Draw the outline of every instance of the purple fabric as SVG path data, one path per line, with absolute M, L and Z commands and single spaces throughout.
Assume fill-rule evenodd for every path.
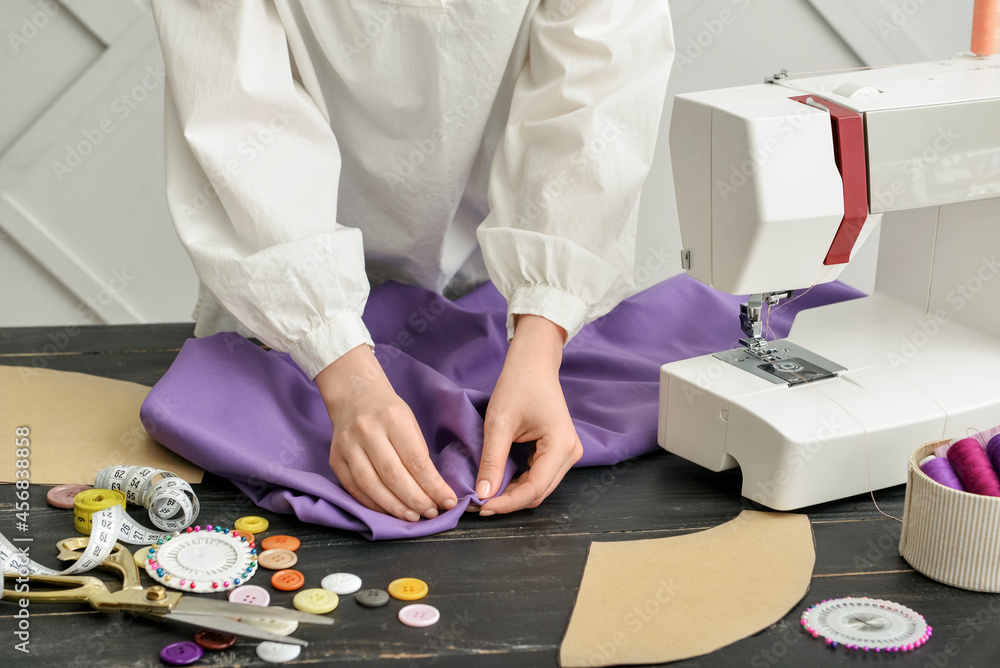
M 229 479 L 261 507 L 280 513 L 293 513 L 305 521 L 359 532 L 373 540 L 427 535 L 453 528 L 469 502 L 479 503 L 474 488 L 482 444 L 482 418 L 506 353 L 506 302 L 490 283 L 453 302 L 422 288 L 390 283 L 373 290 L 363 317 L 376 343 L 376 353 L 396 391 L 414 411 L 439 472 L 458 494 L 459 505 L 435 519 L 411 523 L 365 509 L 341 488 L 327 465 L 332 428 L 317 388 L 285 354 L 261 349 L 233 333 L 186 341 L 174 364 L 150 392 L 140 413 L 154 439 L 209 471 Z M 735 347 L 739 338 L 738 297 L 721 294 L 682 274 L 623 301 L 613 312 L 587 326 L 566 346 L 561 372 L 562 387 L 585 452 L 579 465 L 611 464 L 656 450 L 659 368 L 664 363 Z M 840 283 L 820 285 L 776 312 L 770 323 L 775 338 L 786 336 L 795 313 L 802 309 L 859 297 L 861 293 Z M 513 477 L 516 465 L 508 463 L 503 485 Z

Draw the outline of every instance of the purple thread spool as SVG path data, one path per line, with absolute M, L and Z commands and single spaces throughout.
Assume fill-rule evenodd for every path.
M 992 464 L 995 473 L 1000 477 L 1000 432 L 991 438 L 987 444 L 986 451 L 988 457 Z
M 947 453 L 947 457 L 966 490 L 972 493 L 1000 497 L 1000 479 L 995 472 L 985 451 L 979 442 L 973 438 L 965 438 L 951 445 Z
M 939 457 L 935 457 L 922 463 L 919 467 L 921 471 L 937 482 L 945 486 L 961 491 L 966 491 L 947 458 Z

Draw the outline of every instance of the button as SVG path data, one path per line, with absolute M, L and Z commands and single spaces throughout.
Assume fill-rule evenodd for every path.
M 137 566 L 144 572 L 149 552 L 149 547 L 141 547 L 136 549 L 133 555 L 133 558 Z
M 73 508 L 74 497 L 80 492 L 92 489 L 91 485 L 77 484 L 66 484 L 53 487 L 47 491 L 47 500 L 50 505 L 59 508 L 69 509 Z
M 333 573 L 324 577 L 321 582 L 321 586 L 325 589 L 340 595 L 348 595 L 358 591 L 362 585 L 362 581 L 360 577 L 349 573 Z
M 295 632 L 298 626 L 297 620 L 287 619 L 257 618 L 251 617 L 242 617 L 239 621 L 263 630 L 269 631 L 280 636 L 288 636 Z
M 202 629 L 195 634 L 195 642 L 200 646 L 206 649 L 216 651 L 228 648 L 236 643 L 237 639 L 236 635 L 211 629 Z
M 261 606 L 265 606 L 269 605 L 270 599 L 270 593 L 265 589 L 256 585 L 243 585 L 232 590 L 229 594 L 228 598 L 230 602 Z
M 424 604 L 410 604 L 399 610 L 398 617 L 403 624 L 413 627 L 423 627 L 430 626 L 438 622 L 440 618 L 440 613 L 435 607 Z
M 402 578 L 392 581 L 388 588 L 388 592 L 395 598 L 402 600 L 416 600 L 424 597 L 428 592 L 428 585 L 424 582 L 415 578 Z
M 259 658 L 271 663 L 284 663 L 293 660 L 299 656 L 301 649 L 299 645 L 289 644 L 269 641 L 265 641 L 258 644 L 256 648 L 256 652 Z
M 261 533 L 267 530 L 269 523 L 265 518 L 257 516 L 245 516 L 236 520 L 233 527 L 239 531 L 247 531 L 253 533 Z
M 258 557 L 258 565 L 265 568 L 273 570 L 277 570 L 289 568 L 297 563 L 297 556 L 293 552 L 283 549 L 268 549 L 260 553 Z
M 335 593 L 326 589 L 318 588 L 303 589 L 295 595 L 293 599 L 293 606 L 300 611 L 319 615 L 328 613 L 335 609 L 339 603 L 339 596 Z
M 297 570 L 288 569 L 278 571 L 272 576 L 271 581 L 272 585 L 277 589 L 285 591 L 290 591 L 300 588 L 304 583 L 305 579 L 303 574 Z
M 186 641 L 173 643 L 166 646 L 161 650 L 160 655 L 161 660 L 169 665 L 181 666 L 191 664 L 199 660 L 203 655 L 203 648 L 193 642 Z
M 283 549 L 293 551 L 297 550 L 301 544 L 299 540 L 293 536 L 283 535 L 276 535 L 265 538 L 261 543 L 261 547 L 266 550 L 273 549 Z
M 357 592 L 356 599 L 359 604 L 366 607 L 380 607 L 386 605 L 389 601 L 390 597 L 386 591 L 378 589 L 367 589 Z

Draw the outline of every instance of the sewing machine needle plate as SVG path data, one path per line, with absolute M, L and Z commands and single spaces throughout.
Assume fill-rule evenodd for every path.
M 776 384 L 794 385 L 834 377 L 846 368 L 787 340 L 780 340 L 769 343 L 767 354 L 760 356 L 754 354 L 746 347 L 716 353 L 714 357 Z

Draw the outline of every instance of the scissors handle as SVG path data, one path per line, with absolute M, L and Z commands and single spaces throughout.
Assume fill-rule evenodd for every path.
M 25 591 L 3 590 L 3 598 L 9 600 L 24 598 L 33 602 L 72 603 L 88 603 L 99 610 L 116 606 L 115 598 L 100 579 L 88 576 L 69 576 L 32 574 L 27 576 L 27 587 Z M 38 591 L 37 584 L 50 585 L 57 588 L 48 590 Z

